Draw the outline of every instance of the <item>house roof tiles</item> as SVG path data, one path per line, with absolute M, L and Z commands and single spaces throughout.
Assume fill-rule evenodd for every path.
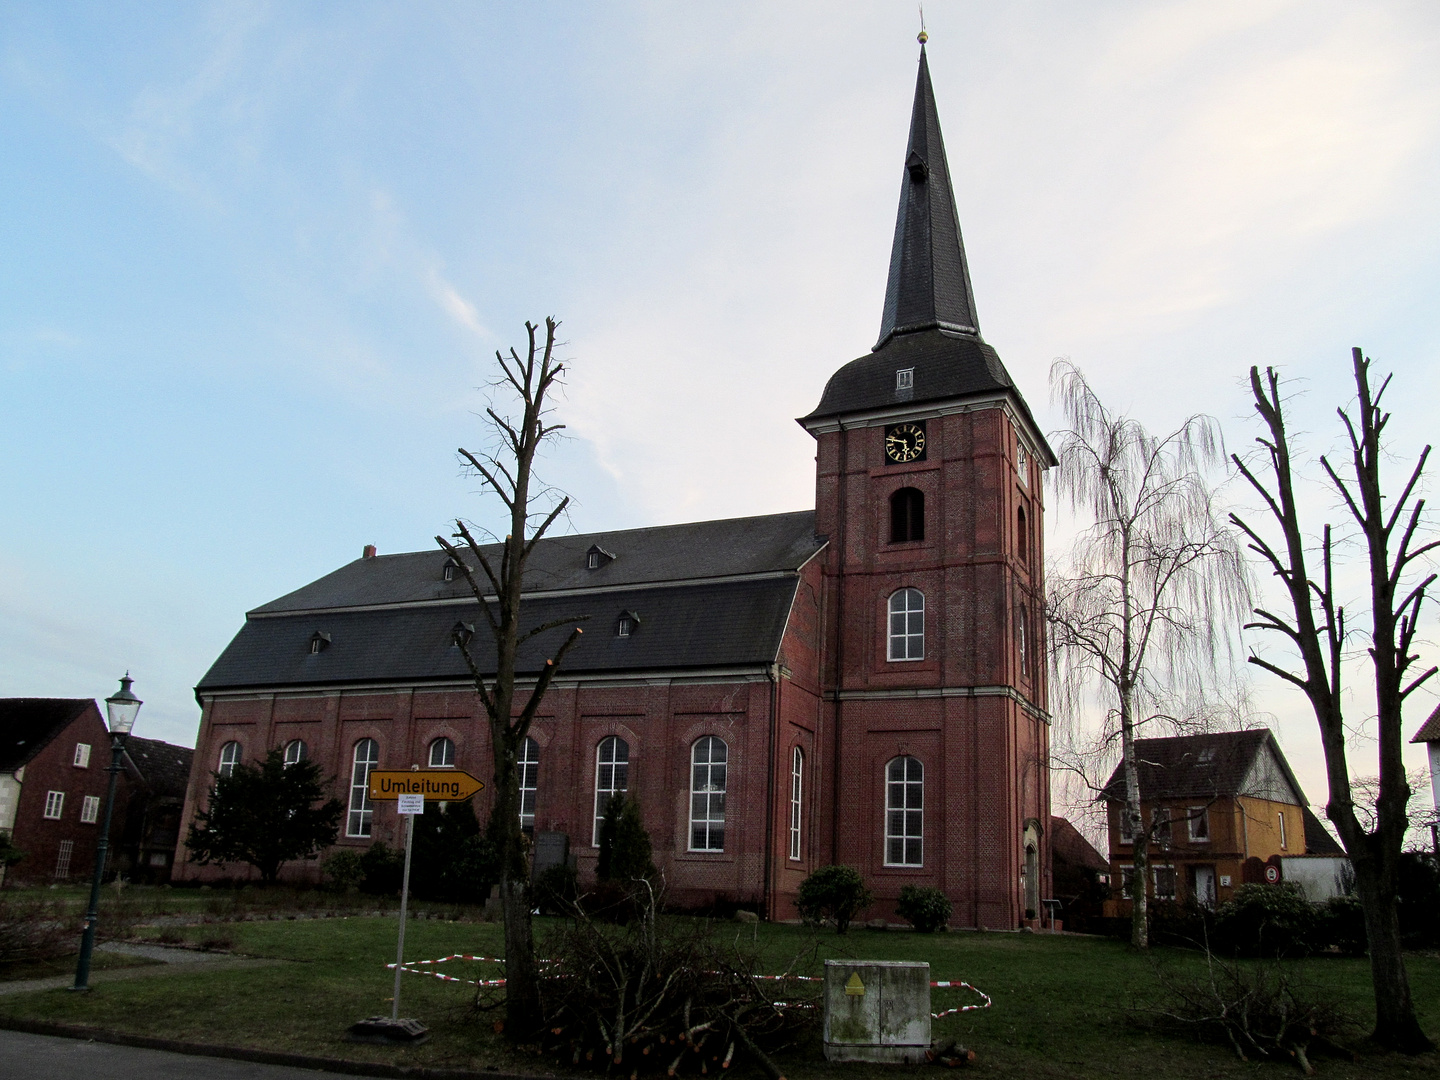
M 23 766 L 89 707 L 95 706 L 90 699 L 20 698 L 0 699 L 0 773 L 10 773 Z

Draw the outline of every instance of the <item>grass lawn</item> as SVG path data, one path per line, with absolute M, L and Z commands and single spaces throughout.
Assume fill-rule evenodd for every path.
M 87 997 L 52 991 L 0 998 L 0 1015 L 78 1023 L 148 1035 L 400 1064 L 543 1072 L 558 1071 L 553 1061 L 515 1054 L 483 1019 L 469 1014 L 470 988 L 418 975 L 404 975 L 401 1013 L 428 1023 L 434 1037 L 423 1047 L 401 1050 L 346 1043 L 343 1030 L 362 1016 L 388 1012 L 392 975 L 383 965 L 395 954 L 394 918 L 352 917 L 317 920 L 248 922 L 182 928 L 179 932 L 197 942 L 223 929 L 237 952 L 282 960 L 273 966 L 213 972 L 174 971 L 164 976 L 100 985 Z M 1292 1074 L 1288 1066 L 1243 1064 L 1228 1049 L 1164 1037 L 1136 1027 L 1125 1016 L 1155 997 L 1154 963 L 1198 969 L 1197 955 L 1157 949 L 1153 958 L 1137 956 L 1120 943 L 1091 938 L 1039 935 L 957 933 L 932 935 L 858 929 L 842 937 L 825 930 L 816 937 L 800 927 L 759 926 L 757 943 L 767 970 L 780 971 L 796 954 L 806 954 L 805 973 L 816 973 L 825 958 L 927 960 L 936 979 L 965 979 L 994 996 L 994 1007 L 938 1021 L 935 1035 L 954 1037 L 977 1052 L 976 1070 L 993 1075 L 1052 1077 L 1242 1077 Z M 501 928 L 491 923 L 416 921 L 407 930 L 407 959 L 429 959 L 457 952 L 496 956 L 501 949 Z M 1364 1030 L 1371 1018 L 1368 964 L 1362 960 L 1325 958 L 1295 963 L 1306 979 L 1347 1006 Z M 1365 1055 L 1357 1065 L 1323 1057 L 1316 1062 L 1323 1077 L 1440 1076 L 1440 1056 Z M 1433 1038 L 1440 1035 L 1440 957 L 1410 956 L 1409 971 L 1422 1023 Z M 807 1080 L 876 1072 L 872 1066 L 829 1066 L 821 1059 L 818 1031 L 808 1045 L 777 1058 L 788 1077 Z M 937 1010 L 972 999 L 937 989 L 932 1006 Z M 478 966 L 453 962 L 441 970 L 473 979 Z M 718 932 L 749 939 L 753 929 L 726 923 Z

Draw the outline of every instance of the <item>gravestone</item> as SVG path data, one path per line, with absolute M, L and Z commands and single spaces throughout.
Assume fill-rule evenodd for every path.
M 532 854 L 532 882 L 547 870 L 553 867 L 566 865 L 569 860 L 568 834 L 557 831 L 537 831 L 534 835 L 534 844 Z

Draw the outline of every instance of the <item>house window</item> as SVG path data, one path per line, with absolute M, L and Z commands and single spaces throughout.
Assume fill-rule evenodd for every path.
M 1171 811 L 1169 807 L 1156 807 L 1152 814 L 1152 837 L 1163 847 L 1168 847 L 1172 838 L 1172 822 Z
M 56 879 L 63 880 L 68 879 L 70 872 L 70 865 L 73 853 L 74 840 L 63 840 L 59 842 L 54 875 Z
M 924 497 L 922 492 L 914 488 L 904 487 L 893 493 L 890 499 L 891 521 L 891 544 L 924 540 Z
M 626 741 L 616 736 L 608 736 L 597 745 L 595 795 L 595 807 L 592 836 L 592 846 L 599 847 L 600 837 L 600 827 L 606 806 L 613 796 L 625 792 L 628 788 L 629 745 Z
M 617 636 L 623 638 L 631 636 L 633 625 L 632 619 L 628 616 L 622 615 L 617 622 Z
M 892 759 L 887 765 L 886 826 L 885 838 L 886 842 L 885 866 L 923 866 L 923 764 L 917 759 L 906 755 Z
M 1131 866 L 1126 866 L 1121 868 L 1121 892 L 1122 898 L 1132 899 L 1134 895 L 1135 867 Z
M 52 790 L 47 792 L 46 800 L 43 815 L 44 819 L 59 820 L 62 816 L 65 795 L 63 791 Z
M 370 774 L 379 764 L 378 742 L 369 738 L 358 740 L 354 747 L 350 799 L 346 835 L 350 837 L 370 837 L 372 829 L 373 805 L 368 793 L 368 782 Z
M 1277 814 L 1278 821 L 1279 843 L 1281 850 L 1287 850 L 1286 826 L 1285 816 L 1282 812 Z
M 1207 807 L 1189 807 L 1188 822 L 1188 831 L 1189 839 L 1194 842 L 1207 842 L 1210 838 L 1210 832 L 1208 822 L 1208 812 Z
M 517 770 L 519 801 L 519 819 L 522 830 L 528 833 L 533 833 L 538 785 L 539 743 L 534 739 L 527 736 L 523 741 L 520 756 L 517 762 Z
M 454 581 L 458 568 L 457 564 L 453 558 L 449 558 L 444 564 L 442 570 L 442 580 L 446 582 Z
M 798 746 L 793 749 L 790 800 L 789 833 L 789 859 L 797 861 L 801 859 L 801 836 L 803 777 L 803 752 Z
M 80 818 L 80 822 L 84 824 L 96 824 L 98 819 L 100 800 L 98 796 L 87 796 L 83 796 Z
M 1121 803 L 1119 811 L 1119 821 L 1120 843 L 1125 844 L 1134 844 L 1134 827 L 1126 805 Z
M 1017 507 L 1016 547 L 1019 560 L 1022 564 L 1029 565 L 1029 538 L 1026 514 L 1023 507 Z
M 1017 645 L 1019 656 L 1020 671 L 1022 675 L 1028 675 L 1029 671 L 1028 663 L 1029 659 L 1028 627 L 1026 610 L 1023 606 L 1016 609 Z
M 914 367 L 903 369 L 897 369 L 896 374 L 896 391 L 903 390 L 913 389 L 913 385 Z
M 1023 444 L 1017 444 L 1016 468 L 1018 478 L 1020 483 L 1028 487 L 1029 471 L 1029 454 Z
M 296 739 L 287 743 L 284 749 L 284 765 L 288 767 L 307 760 L 308 756 L 308 747 L 303 740 Z
M 223 745 L 219 756 L 218 775 L 223 778 L 227 778 L 232 775 L 236 766 L 240 763 L 241 753 L 241 745 L 237 742 L 231 741 Z
M 714 736 L 705 736 L 696 741 L 692 748 L 690 831 L 690 851 L 722 851 L 724 847 L 728 748 L 724 741 Z
M 454 766 L 455 758 L 455 745 L 452 740 L 447 737 L 440 737 L 431 742 L 429 749 L 429 767 L 434 768 L 448 768 Z
M 889 614 L 888 657 L 889 661 L 903 661 L 920 660 L 924 659 L 924 596 L 918 589 L 904 587 L 889 598 L 888 607 Z
M 73 765 L 79 768 L 88 768 L 91 752 L 91 744 L 81 743 L 76 743 Z
M 151 867 L 165 867 L 169 861 L 167 852 L 160 851 L 150 853 L 148 862 Z
M 1156 866 L 1153 871 L 1155 888 L 1154 896 L 1155 900 L 1172 901 L 1176 900 L 1176 886 L 1177 874 L 1174 866 Z

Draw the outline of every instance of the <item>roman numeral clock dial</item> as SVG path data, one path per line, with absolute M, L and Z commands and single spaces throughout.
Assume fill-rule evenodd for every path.
M 924 460 L 926 456 L 926 437 L 923 423 L 911 422 L 904 422 L 888 427 L 885 432 L 884 448 L 887 460 L 894 463 L 905 463 Z

